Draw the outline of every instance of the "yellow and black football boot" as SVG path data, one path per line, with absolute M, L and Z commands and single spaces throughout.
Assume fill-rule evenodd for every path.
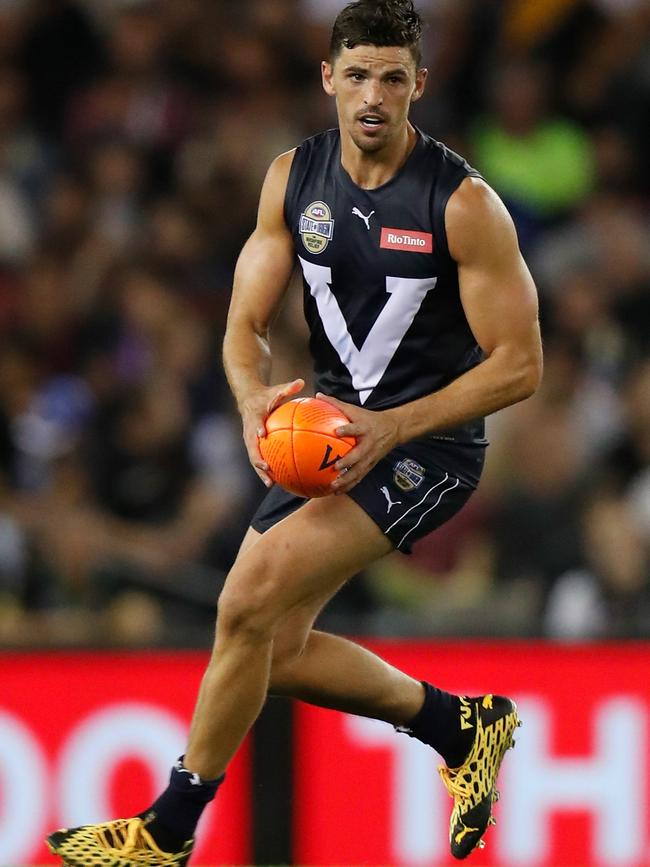
M 141 818 L 129 818 L 69 829 L 61 829 L 48 836 L 47 843 L 52 853 L 59 856 L 66 867 L 146 867 L 186 867 L 193 848 L 193 839 L 186 841 L 181 851 L 172 853 L 163 851 L 157 846 L 151 835 L 146 829 L 146 822 Z
M 513 735 L 515 728 L 521 725 L 514 700 L 501 696 L 486 695 L 478 697 L 460 697 L 460 721 L 461 729 L 475 728 L 472 746 L 463 764 L 459 768 L 439 767 L 439 773 L 454 802 L 449 828 L 450 849 L 453 856 L 458 859 L 465 859 L 475 848 L 484 848 L 483 836 L 488 826 L 495 823 L 492 813 L 492 805 L 498 798 L 496 784 L 498 772 L 506 750 L 515 745 Z

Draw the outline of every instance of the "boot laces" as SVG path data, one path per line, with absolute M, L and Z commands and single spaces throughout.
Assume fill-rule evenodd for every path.
M 444 765 L 438 766 L 438 772 L 449 794 L 453 797 L 455 801 L 461 801 L 470 798 L 472 791 L 469 783 L 464 778 L 462 772 L 464 768 L 451 769 Z
M 109 823 L 108 827 L 97 829 L 98 836 L 105 848 L 119 849 L 121 855 L 127 855 L 143 849 L 148 849 L 162 856 L 166 854 L 158 847 L 150 833 L 145 828 L 141 818 L 137 817 L 128 820 L 123 823 Z

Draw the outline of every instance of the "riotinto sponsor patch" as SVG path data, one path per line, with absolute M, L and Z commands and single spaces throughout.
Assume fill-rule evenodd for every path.
M 402 229 L 382 227 L 380 243 L 380 247 L 384 249 L 396 250 L 423 253 L 432 253 L 433 249 L 433 239 L 431 233 Z

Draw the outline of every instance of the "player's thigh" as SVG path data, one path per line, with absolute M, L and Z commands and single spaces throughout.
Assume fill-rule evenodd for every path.
M 308 501 L 300 508 L 269 529 L 241 552 L 226 581 L 220 600 L 220 613 L 228 609 L 256 612 L 265 611 L 277 624 L 293 612 L 319 610 L 348 578 L 392 550 L 392 543 L 360 506 L 347 496 L 330 497 Z
M 252 527 L 249 527 L 240 545 L 236 559 L 237 560 L 261 537 L 261 533 L 260 533 Z

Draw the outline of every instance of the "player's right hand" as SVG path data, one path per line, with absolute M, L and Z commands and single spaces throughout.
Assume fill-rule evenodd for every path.
M 261 387 L 250 393 L 240 405 L 243 427 L 243 435 L 250 462 L 259 477 L 268 488 L 274 483 L 268 474 L 268 465 L 262 458 L 259 448 L 259 438 L 266 435 L 265 422 L 269 414 L 287 398 L 299 393 L 304 387 L 304 379 L 297 379 L 283 384 Z

